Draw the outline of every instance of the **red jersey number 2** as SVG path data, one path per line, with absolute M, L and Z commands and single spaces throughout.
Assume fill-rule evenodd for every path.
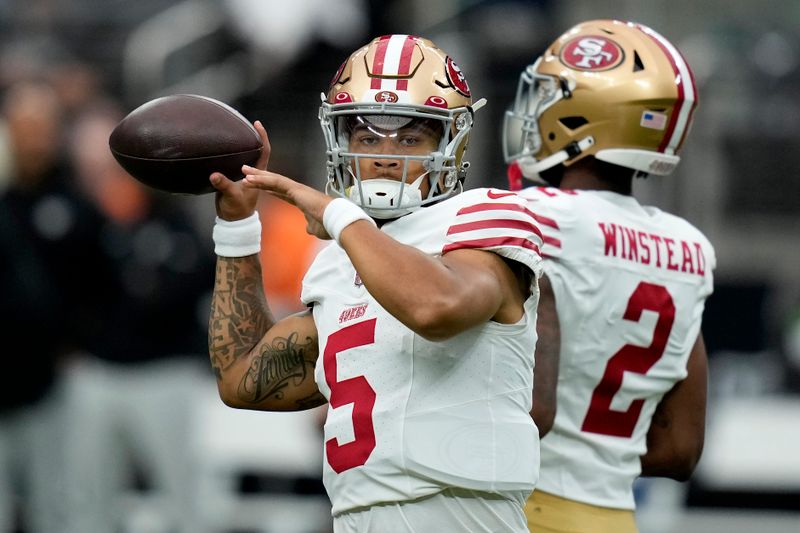
M 342 351 L 374 343 L 374 336 L 376 319 L 372 319 L 343 328 L 329 336 L 323 356 L 323 362 L 326 381 L 330 389 L 330 407 L 337 408 L 352 402 L 353 406 L 352 417 L 354 440 L 348 443 L 340 445 L 336 437 L 325 441 L 327 461 L 335 472 L 339 473 L 364 464 L 376 446 L 376 442 L 372 416 L 376 395 L 374 390 L 364 376 L 357 376 L 339 381 L 337 373 L 337 355 Z
M 629 300 L 623 319 L 638 322 L 641 318 L 642 312 L 646 310 L 656 312 L 658 316 L 650 346 L 645 347 L 626 344 L 609 359 L 603 376 L 593 393 L 590 405 L 582 425 L 582 431 L 627 438 L 631 437 L 644 403 L 643 399 L 634 400 L 626 411 L 616 411 L 611 409 L 611 403 L 614 396 L 620 389 L 625 371 L 644 374 L 663 356 L 675 316 L 675 307 L 672 297 L 664 286 L 641 282 L 634 291 Z

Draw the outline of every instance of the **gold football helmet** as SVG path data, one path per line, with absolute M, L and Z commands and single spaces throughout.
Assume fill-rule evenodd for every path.
M 615 20 L 595 20 L 578 24 L 563 34 L 531 65 L 522 72 L 514 104 L 506 113 L 503 138 L 505 160 L 530 179 L 541 179 L 540 173 L 559 164 L 568 166 L 590 155 L 600 160 L 632 169 L 638 174 L 668 175 L 672 172 L 680 160 L 677 154 L 689 130 L 698 98 L 692 71 L 675 46 L 653 30 L 640 24 Z
M 473 106 L 469 87 L 460 69 L 447 54 L 429 40 L 411 35 L 386 35 L 375 39 L 355 52 L 343 63 L 334 77 L 327 94 L 323 94 L 319 116 L 327 147 L 327 193 L 348 198 L 362 207 L 371 217 L 384 219 L 396 218 L 448 196 L 462 187 L 469 163 L 463 159 L 473 121 L 473 113 L 486 102 L 482 99 Z M 378 154 L 351 151 L 350 135 L 359 128 L 366 128 L 379 137 L 398 137 L 402 131 L 434 131 L 439 147 L 425 154 Z M 390 160 L 402 165 L 402 179 L 362 179 L 361 167 L 367 161 Z M 419 189 L 424 179 L 428 179 L 429 192 L 424 199 Z M 409 173 L 409 166 L 422 169 L 420 176 L 414 176 Z M 406 177 L 415 179 L 407 184 Z

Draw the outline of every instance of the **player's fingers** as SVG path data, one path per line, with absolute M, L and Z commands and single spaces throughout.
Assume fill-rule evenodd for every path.
M 278 193 L 285 193 L 291 186 L 294 182 L 282 175 L 244 165 L 242 169 L 244 176 L 244 183 L 245 187 L 254 188 L 258 188 Z
M 278 198 L 288 202 L 294 205 L 297 205 L 292 193 L 299 185 L 291 179 L 281 175 L 267 171 L 261 171 L 251 167 L 243 166 L 243 172 L 245 175 L 242 181 L 245 190 L 263 190 Z
M 256 167 L 260 169 L 267 169 L 269 159 L 271 152 L 271 147 L 267 133 L 261 121 L 255 120 L 254 126 L 260 137 L 262 142 L 262 148 L 260 157 L 256 163 Z
M 242 172 L 246 178 L 250 176 L 259 175 L 267 173 L 267 171 L 248 165 L 244 165 L 240 168 Z
M 250 189 L 242 187 L 221 173 L 215 172 L 210 176 L 209 180 L 216 189 L 215 200 L 215 205 L 218 216 L 226 220 L 236 220 L 245 218 L 251 214 L 257 205 L 259 193 L 258 189 Z
M 209 180 L 214 188 L 222 192 L 226 191 L 231 186 L 233 182 L 227 178 L 223 173 L 215 172 L 210 175 Z

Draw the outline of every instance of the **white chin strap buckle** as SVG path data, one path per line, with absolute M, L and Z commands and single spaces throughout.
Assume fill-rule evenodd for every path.
M 539 161 L 537 161 L 531 157 L 520 159 L 520 168 L 524 176 L 529 179 L 537 179 L 542 171 L 546 170 L 575 157 L 593 145 L 594 145 L 594 139 L 591 135 L 575 143 L 571 143 L 566 148 L 547 157 Z

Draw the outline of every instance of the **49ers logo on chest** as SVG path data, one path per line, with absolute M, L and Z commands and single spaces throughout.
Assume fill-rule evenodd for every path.
M 613 41 L 601 36 L 582 36 L 570 40 L 561 50 L 560 59 L 562 63 L 573 69 L 589 71 L 602 71 L 614 68 L 621 64 L 624 58 L 624 53 L 621 47 Z

